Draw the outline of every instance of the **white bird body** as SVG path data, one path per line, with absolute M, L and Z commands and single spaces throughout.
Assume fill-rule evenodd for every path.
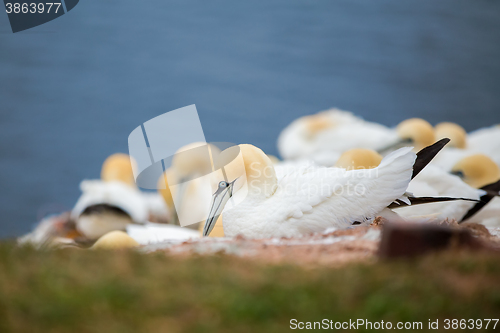
M 265 191 L 251 191 L 252 185 L 248 186 L 249 190 L 247 195 L 241 203 L 224 211 L 223 218 L 225 236 L 235 236 L 239 234 L 252 238 L 265 237 L 286 237 L 299 236 L 316 232 L 320 232 L 332 227 L 343 228 L 350 226 L 355 221 L 363 222 L 374 217 L 392 202 L 403 196 L 411 179 L 413 166 L 416 156 L 409 148 L 403 148 L 388 155 L 377 168 L 366 170 L 347 170 L 339 168 L 311 167 L 297 170 L 285 176 L 275 184 L 275 190 L 272 194 Z M 248 151 L 247 145 L 241 145 L 246 164 L 251 163 L 244 154 Z M 268 185 L 273 182 L 273 177 L 259 181 L 268 181 Z M 259 163 L 267 164 L 263 157 Z M 258 154 L 254 150 L 251 154 Z
M 151 223 L 147 223 L 143 225 L 137 225 L 131 224 L 126 227 L 127 234 L 137 241 L 139 244 L 144 245 L 167 241 L 182 241 L 200 237 L 199 231 L 195 230 L 173 225 Z
M 451 171 L 454 166 L 461 160 L 466 157 L 474 153 L 468 149 L 464 149 L 449 147 L 451 148 L 445 147 L 438 153 L 431 163 L 431 164 L 440 168 L 445 171 Z
M 311 159 L 321 165 L 330 166 L 336 162 L 342 152 L 355 148 L 382 149 L 400 140 L 396 130 L 373 122 L 369 122 L 348 112 L 337 109 L 331 109 L 306 118 L 298 118 L 282 131 L 278 139 L 278 148 L 283 158 L 288 159 Z
M 473 199 L 478 199 L 483 192 L 472 187 L 463 182 L 459 177 L 452 175 L 436 166 L 428 165 L 411 181 L 408 187 L 408 191 L 417 197 L 457 197 Z M 431 215 L 438 219 L 453 219 L 460 221 L 465 215 L 477 202 L 458 200 L 454 201 L 433 203 L 422 204 L 424 205 L 408 206 L 395 209 L 398 214 L 405 218 L 414 218 Z
M 71 218 L 76 221 L 77 229 L 83 234 L 91 239 L 96 239 L 110 231 L 115 230 L 124 230 L 127 224 L 134 222 L 137 223 L 146 223 L 149 213 L 148 206 L 139 190 L 119 181 L 85 180 L 80 183 L 82 194 L 75 205 L 71 213 Z M 86 209 L 97 205 L 105 205 L 118 208 L 128 215 L 118 214 L 111 212 L 103 212 L 95 214 L 84 214 Z

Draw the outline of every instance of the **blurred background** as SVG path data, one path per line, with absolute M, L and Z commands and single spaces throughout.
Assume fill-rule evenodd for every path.
M 0 16 L 0 237 L 11 237 L 27 232 L 44 213 L 71 208 L 80 194 L 79 184 L 82 179 L 99 177 L 101 164 L 109 154 L 128 151 L 127 139 L 130 132 L 141 123 L 165 112 L 196 103 L 207 140 L 255 144 L 270 154 L 277 154 L 276 139 L 281 130 L 297 117 L 332 107 L 353 111 L 367 119 L 391 126 L 410 116 L 422 117 L 433 123 L 452 119 L 470 130 L 500 122 L 500 1 L 366 1 L 346 0 L 300 1 L 278 0 L 267 3 L 252 1 L 180 1 L 82 0 L 71 12 L 49 23 L 24 32 L 12 34 L 6 13 Z

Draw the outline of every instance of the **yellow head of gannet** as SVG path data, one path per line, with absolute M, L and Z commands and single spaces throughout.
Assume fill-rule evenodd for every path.
M 101 173 L 101 179 L 104 181 L 119 181 L 134 187 L 136 186 L 133 173 L 131 157 L 129 155 L 120 153 L 115 153 L 117 154 L 110 155 L 105 161 L 102 166 Z
M 461 160 L 452 168 L 451 173 L 459 176 L 469 185 L 476 188 L 481 188 L 486 185 L 492 184 L 500 179 L 500 170 L 497 164 L 489 157 L 483 154 L 474 154 Z
M 138 247 L 140 244 L 132 238 L 126 233 L 122 231 L 113 231 L 104 235 L 100 238 L 94 244 L 91 248 L 95 250 L 112 250 L 133 248 Z
M 358 148 L 356 149 L 352 149 L 344 152 L 334 166 L 336 167 L 343 168 L 348 170 L 357 169 L 371 169 L 376 167 L 379 165 L 383 158 L 380 154 L 373 150 L 369 149 Z
M 467 134 L 464 128 L 459 125 L 455 123 L 449 122 L 443 122 L 436 125 L 435 127 L 436 141 L 444 138 L 448 138 L 452 141 L 447 146 L 461 149 L 465 149 L 467 146 Z
M 335 126 L 335 124 L 329 116 L 324 112 L 320 112 L 313 115 L 304 116 L 302 119 L 304 126 L 306 138 L 312 139 L 320 132 Z
M 400 123 L 397 127 L 397 133 L 401 139 L 410 141 L 410 144 L 413 145 L 416 150 L 420 150 L 432 144 L 436 141 L 435 136 L 434 130 L 431 124 L 424 120 L 420 118 L 412 118 L 404 121 Z

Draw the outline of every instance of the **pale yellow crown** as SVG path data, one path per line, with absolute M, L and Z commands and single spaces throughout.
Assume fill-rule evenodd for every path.
M 334 127 L 336 125 L 332 121 L 325 113 L 319 113 L 314 115 L 304 116 L 302 119 L 304 123 L 307 134 L 309 138 L 313 138 L 318 133 L 326 129 Z
M 500 179 L 500 169 L 496 163 L 489 157 L 483 154 L 476 154 L 467 157 L 461 160 L 452 168 L 452 173 L 461 172 L 463 175 L 463 180 L 472 187 L 480 188 L 486 185 L 494 183 Z
M 102 166 L 101 173 L 101 179 L 104 181 L 119 181 L 134 187 L 136 186 L 133 173 L 131 159 L 129 155 L 120 153 L 115 153 L 117 154 L 110 155 L 105 161 Z
M 431 124 L 424 120 L 420 118 L 412 118 L 404 121 L 400 123 L 397 127 L 397 132 L 399 136 L 403 139 L 411 139 L 415 148 L 415 149 L 419 150 L 432 144 L 436 141 L 435 136 L 434 129 Z
M 449 122 L 442 122 L 435 126 L 435 132 L 437 141 L 444 138 L 448 138 L 451 140 L 448 146 L 463 149 L 467 148 L 467 134 L 464 128 L 459 125 L 455 123 Z
M 381 162 L 383 157 L 375 151 L 370 149 L 357 148 L 349 150 L 343 153 L 334 166 L 336 167 L 343 168 L 348 170 L 357 169 L 371 169 L 377 167 Z

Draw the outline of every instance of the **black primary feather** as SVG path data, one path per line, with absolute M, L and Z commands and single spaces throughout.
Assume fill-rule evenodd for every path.
M 461 200 L 468 201 L 479 202 L 479 200 L 467 198 L 442 197 L 408 197 L 409 200 L 412 206 L 415 205 L 430 203 L 439 202 L 454 201 Z M 388 208 L 392 209 L 397 208 L 408 206 L 411 206 L 401 200 L 398 199 L 389 205 Z
M 451 140 L 448 138 L 444 138 L 429 146 L 424 148 L 417 153 L 417 157 L 414 164 L 413 169 L 412 179 L 416 177 L 432 160 Z

